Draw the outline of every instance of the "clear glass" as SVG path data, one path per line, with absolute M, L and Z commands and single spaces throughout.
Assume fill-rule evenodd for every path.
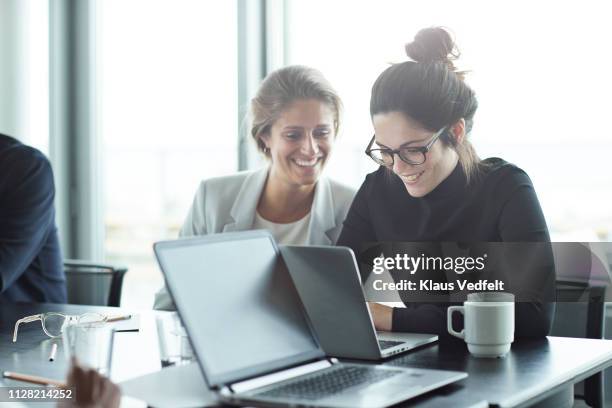
M 161 313 L 156 316 L 156 320 L 158 337 L 160 356 L 162 367 L 189 363 L 193 358 L 193 352 L 185 329 L 177 313 Z
M 75 323 L 67 324 L 63 331 L 63 338 L 64 352 L 66 357 L 69 361 L 74 357 L 80 365 L 97 371 L 101 374 L 110 377 L 114 332 L 113 328 L 103 322 L 81 322 Z
M 17 321 L 14 328 L 13 342 L 17 341 L 18 330 L 20 325 L 23 323 L 29 323 L 37 321 L 41 321 L 42 329 L 46 335 L 52 338 L 56 338 L 61 336 L 63 331 L 67 325 L 75 323 L 82 323 L 84 324 L 98 322 L 102 323 L 106 322 L 107 317 L 96 313 L 87 313 L 79 315 L 71 315 L 55 312 L 48 312 L 46 313 L 38 314 L 22 318 Z

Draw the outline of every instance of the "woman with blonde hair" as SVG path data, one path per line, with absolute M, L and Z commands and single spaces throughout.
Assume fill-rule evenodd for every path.
M 330 156 L 339 129 L 342 104 L 339 96 L 319 71 L 305 66 L 289 66 L 273 72 L 265 78 L 251 104 L 252 125 L 251 134 L 259 150 L 267 159 L 268 165 L 259 170 L 249 171 L 202 181 L 180 233 L 181 237 L 255 229 L 268 229 L 280 244 L 335 245 L 354 194 L 352 189 L 321 175 Z M 171 309 L 175 307 L 164 287 L 156 296 L 155 309 Z

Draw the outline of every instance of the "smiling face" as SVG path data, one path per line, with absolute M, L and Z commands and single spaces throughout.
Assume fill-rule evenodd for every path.
M 335 136 L 334 131 L 335 117 L 333 109 L 325 103 L 315 99 L 308 99 L 304 100 L 296 100 L 285 109 L 271 127 L 269 133 L 260 137 L 269 151 L 271 165 L 270 176 L 278 180 L 293 186 L 305 186 L 315 184 L 319 177 L 330 153 Z
M 396 155 L 394 157 L 394 163 L 391 169 L 403 182 L 409 194 L 414 197 L 422 197 L 428 194 L 438 186 L 454 169 L 458 161 L 457 153 L 438 139 L 431 147 L 426 156 L 426 161 L 418 165 L 407 164 Z M 375 142 L 373 147 L 395 149 L 406 146 L 415 147 L 425 146 L 436 133 L 425 129 L 417 122 L 398 111 L 373 115 L 373 124 L 375 131 Z

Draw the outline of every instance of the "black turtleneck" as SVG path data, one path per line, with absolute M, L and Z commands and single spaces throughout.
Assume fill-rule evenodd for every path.
M 452 241 L 473 242 L 546 242 L 550 240 L 546 223 L 531 181 L 525 172 L 497 157 L 483 160 L 482 170 L 467 183 L 466 177 L 460 165 L 430 193 L 420 198 L 411 197 L 399 177 L 382 167 L 367 176 L 353 202 L 337 244 L 350 247 L 358 254 L 365 244 L 376 242 L 448 242 Z M 432 332 L 446 336 L 446 304 L 424 304 L 406 303 L 407 308 L 395 308 L 393 314 L 393 331 Z M 515 337 L 544 336 L 548 334 L 554 313 L 554 305 L 535 303 L 517 303 Z M 554 279 L 548 279 L 550 287 L 542 288 L 543 295 L 551 299 L 554 292 Z M 368 276 L 362 276 L 364 283 Z

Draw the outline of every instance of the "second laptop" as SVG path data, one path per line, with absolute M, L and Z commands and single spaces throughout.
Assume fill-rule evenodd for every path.
M 376 331 L 365 299 L 358 267 L 352 250 L 346 247 L 312 246 L 298 246 L 280 245 L 280 251 L 316 333 L 323 348 L 328 355 L 344 358 L 375 360 L 383 359 L 437 341 L 439 336 L 430 334 Z

